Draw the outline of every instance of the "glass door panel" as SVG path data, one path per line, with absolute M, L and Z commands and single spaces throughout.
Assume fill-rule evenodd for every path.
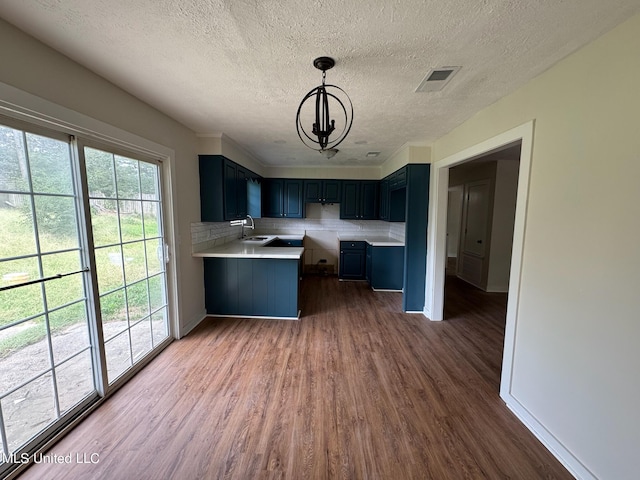
M 159 166 L 154 164 L 85 146 L 84 153 L 91 210 L 91 222 L 96 249 L 95 254 L 102 323 L 104 335 L 108 380 L 110 385 L 168 336 L 166 309 L 167 304 L 165 263 Z
M 0 125 L 0 434 L 2 459 L 19 452 L 36 437 L 64 417 L 73 407 L 96 393 L 88 321 L 86 276 L 81 254 L 85 248 L 79 235 L 79 199 L 75 187 L 77 179 L 68 140 L 39 135 Z M 0 459 L 0 474 L 3 467 Z

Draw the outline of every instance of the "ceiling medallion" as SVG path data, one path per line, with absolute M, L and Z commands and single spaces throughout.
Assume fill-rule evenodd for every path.
M 339 151 L 335 147 L 345 139 L 351 128 L 353 120 L 353 106 L 350 99 L 344 90 L 334 85 L 325 85 L 326 71 L 334 67 L 335 61 L 329 57 L 317 57 L 313 63 L 314 67 L 322 71 L 322 84 L 308 92 L 299 106 L 296 117 L 296 125 L 298 134 L 302 142 L 311 149 L 316 150 L 329 159 Z M 338 112 L 338 118 L 330 118 L 330 108 L 334 113 Z M 311 125 L 311 132 L 305 129 L 303 122 L 307 125 Z

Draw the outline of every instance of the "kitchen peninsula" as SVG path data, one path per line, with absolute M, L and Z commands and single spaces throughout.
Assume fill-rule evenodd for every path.
M 207 314 L 214 316 L 234 316 L 268 318 L 299 319 L 299 297 L 300 263 L 304 251 L 303 242 L 304 235 L 262 235 L 228 242 L 220 246 L 192 253 L 194 257 L 204 257 L 205 295 L 205 303 Z

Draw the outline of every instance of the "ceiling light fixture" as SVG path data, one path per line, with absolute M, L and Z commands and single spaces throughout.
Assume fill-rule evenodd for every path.
M 336 155 L 339 151 L 338 149 L 334 148 L 328 148 L 330 149 L 326 149 L 320 150 L 320 153 L 328 159 L 329 159 Z
M 344 90 L 334 85 L 325 85 L 326 71 L 334 67 L 335 61 L 329 57 L 317 57 L 313 63 L 314 67 L 322 71 L 322 84 L 308 92 L 301 102 L 296 115 L 296 126 L 299 137 L 304 144 L 313 150 L 317 150 L 329 159 L 339 151 L 335 147 L 345 139 L 351 128 L 353 120 L 353 106 L 350 99 Z M 330 105 L 335 114 L 336 108 L 339 113 L 338 118 L 330 118 Z M 312 124 L 311 134 L 303 127 L 303 120 L 307 125 Z M 337 131 L 341 133 L 331 139 L 331 135 Z M 316 102 L 307 102 L 314 98 Z M 315 104 L 313 108 L 310 104 Z

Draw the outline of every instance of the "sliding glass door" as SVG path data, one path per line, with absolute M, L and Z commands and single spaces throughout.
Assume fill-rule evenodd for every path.
M 53 132 L 1 124 L 0 129 L 0 477 L 22 458 L 21 453 L 30 453 L 66 422 L 70 421 L 109 390 L 114 383 L 169 337 L 166 282 L 164 230 L 162 220 L 161 171 L 159 163 L 111 152 L 108 147 L 96 148 L 85 146 L 71 137 Z
M 100 301 L 100 307 L 105 344 L 108 379 L 110 384 L 168 336 L 165 276 L 165 257 L 161 216 L 162 208 L 159 179 L 159 166 L 93 148 L 85 147 L 84 153 L 89 191 L 90 208 Z

